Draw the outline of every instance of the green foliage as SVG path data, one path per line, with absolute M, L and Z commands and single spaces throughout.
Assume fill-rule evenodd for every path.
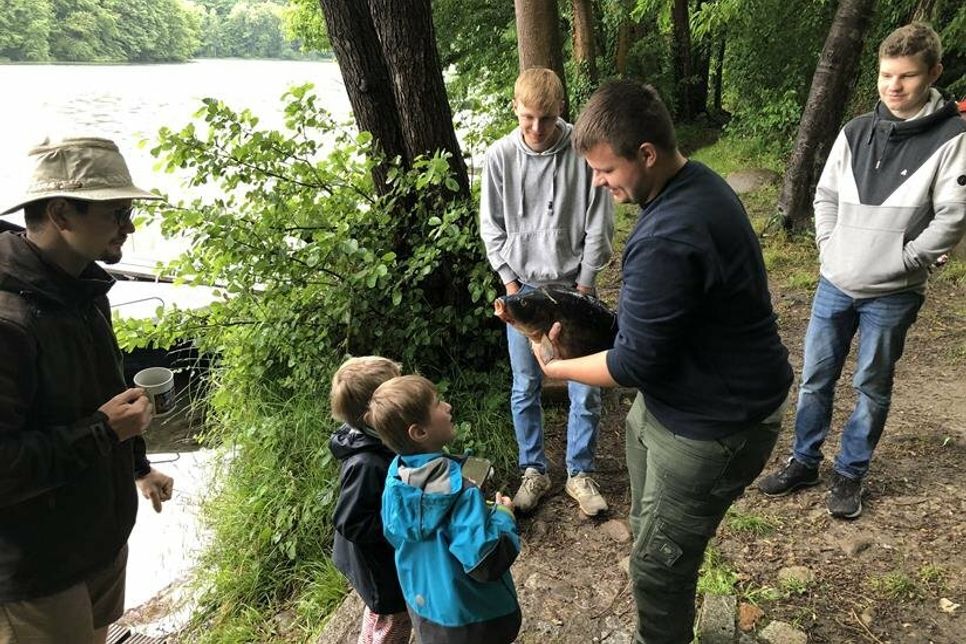
M 883 597 L 894 601 L 911 600 L 921 598 L 922 592 L 915 580 L 902 570 L 895 570 L 883 575 L 870 577 L 867 584 L 874 592 Z
M 125 336 L 129 342 L 166 344 L 185 329 L 203 329 L 203 349 L 222 354 L 251 374 L 254 381 L 274 382 L 291 391 L 318 385 L 334 358 L 347 354 L 379 353 L 439 374 L 454 364 L 488 364 L 499 335 L 488 306 L 496 295 L 493 277 L 482 251 L 474 208 L 454 197 L 457 188 L 444 155 L 418 159 L 410 170 L 390 163 L 391 192 L 379 198 L 372 185 L 371 170 L 385 161 L 373 150 L 369 133 L 354 134 L 334 124 L 305 86 L 287 93 L 286 132 L 258 130 L 256 118 L 246 111 L 237 112 L 210 98 L 199 114 L 205 127 L 190 124 L 179 132 L 163 129 L 153 154 L 162 156 L 164 169 L 193 168 L 192 185 L 218 184 L 218 197 L 152 210 L 166 235 L 187 235 L 192 250 L 165 269 L 180 281 L 219 285 L 224 299 L 212 305 L 204 315 L 179 310 L 154 332 Z M 335 149 L 323 158 L 319 140 L 335 139 Z
M 0 11 L 0 60 L 6 59 L 20 61 L 42 62 L 48 60 L 50 54 L 49 39 L 53 14 L 53 9 L 50 0 L 3 0 Z
M 726 517 L 726 523 L 729 528 L 736 532 L 742 532 L 757 536 L 763 536 L 771 533 L 781 525 L 780 519 L 774 516 L 762 516 L 745 513 L 733 507 L 728 510 Z
M 731 595 L 738 578 L 737 574 L 733 568 L 713 545 L 709 545 L 706 550 L 704 560 L 700 569 L 697 588 L 699 594 Z
M 302 51 L 311 51 L 323 53 L 331 52 L 332 47 L 328 37 L 323 13 L 318 0 L 291 0 L 283 15 L 283 28 L 287 40 L 298 42 Z

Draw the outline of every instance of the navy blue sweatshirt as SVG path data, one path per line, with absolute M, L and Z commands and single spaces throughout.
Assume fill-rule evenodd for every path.
M 768 417 L 785 399 L 793 378 L 787 351 L 778 334 L 760 247 L 740 200 L 723 179 L 701 163 L 689 160 L 655 199 L 644 205 L 623 253 L 623 279 L 618 312 L 619 331 L 614 348 L 607 355 L 607 367 L 618 384 L 639 388 L 649 411 L 672 433 L 700 440 L 718 439 Z

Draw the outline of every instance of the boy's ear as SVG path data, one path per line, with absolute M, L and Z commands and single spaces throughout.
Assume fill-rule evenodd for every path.
M 422 428 L 415 424 L 411 424 L 408 429 L 407 432 L 411 440 L 417 443 L 421 443 L 426 437 L 426 432 Z

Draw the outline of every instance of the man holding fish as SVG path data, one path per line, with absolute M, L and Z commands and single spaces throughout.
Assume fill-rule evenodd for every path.
M 510 295 L 549 285 L 567 286 L 587 295 L 593 292 L 597 274 L 611 258 L 614 222 L 613 205 L 605 190 L 594 186 L 591 170 L 571 146 L 572 126 L 561 119 L 564 95 L 561 80 L 550 69 L 534 68 L 523 71 L 516 82 L 512 105 L 520 126 L 491 146 L 486 155 L 481 198 L 481 232 L 489 260 Z M 542 411 L 540 399 L 542 373 L 530 350 L 529 338 L 508 324 L 507 335 L 512 372 L 511 409 L 518 446 L 522 483 L 512 502 L 519 513 L 531 512 L 551 487 L 543 441 Z M 566 463 L 568 476 L 566 489 L 586 515 L 595 516 L 608 508 L 591 473 L 594 468 L 594 453 L 601 407 L 600 388 L 572 382 L 567 384 L 571 403 L 568 424 Z
M 634 81 L 616 81 L 603 85 L 592 97 L 575 125 L 574 146 L 593 169 L 595 186 L 607 188 L 618 202 L 639 204 L 642 211 L 625 247 L 617 333 L 613 348 L 570 359 L 538 360 L 547 375 L 596 386 L 632 386 L 640 390 L 626 421 L 626 452 L 632 496 L 630 522 L 635 536 L 630 569 L 638 612 L 637 642 L 684 643 L 692 641 L 696 584 L 705 549 L 729 507 L 764 467 L 775 445 L 792 378 L 787 351 L 779 338 L 760 247 L 740 201 L 723 179 L 705 166 L 680 155 L 669 113 L 654 88 Z M 564 321 L 551 327 L 549 338 L 559 344 L 563 335 Z

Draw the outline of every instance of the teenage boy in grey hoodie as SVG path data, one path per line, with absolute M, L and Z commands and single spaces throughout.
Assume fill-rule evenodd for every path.
M 861 483 L 884 427 L 890 403 L 895 366 L 902 354 L 905 338 L 923 302 L 930 267 L 957 244 L 966 229 L 966 123 L 958 117 L 956 104 L 931 86 L 942 73 L 940 40 L 926 24 L 914 23 L 893 31 L 880 45 L 878 88 L 880 99 L 873 112 L 854 119 L 843 128 L 833 146 L 816 190 L 814 209 L 821 275 L 806 333 L 793 454 L 784 467 L 762 480 L 758 487 L 768 496 L 779 496 L 819 483 L 818 467 L 822 457 L 821 448 L 830 428 L 834 390 L 854 335 L 859 330 L 856 368 L 853 383 L 859 399 L 844 428 L 826 507 L 833 517 L 854 518 L 862 513 Z
M 491 146 L 486 153 L 481 194 L 481 232 L 489 260 L 509 294 L 548 285 L 564 285 L 585 293 L 593 293 L 596 276 L 611 258 L 614 225 L 613 204 L 605 190 L 593 186 L 591 169 L 571 146 L 572 125 L 561 119 L 564 97 L 562 83 L 552 70 L 534 67 L 521 73 L 515 84 L 513 107 L 520 126 Z M 522 483 L 512 502 L 519 512 L 530 512 L 551 487 L 544 448 L 540 391 L 543 374 L 532 354 L 529 339 L 507 325 L 507 337 L 512 374 L 511 409 L 518 446 Z M 571 381 L 567 386 L 570 398 L 566 458 L 568 477 L 566 489 L 587 516 L 595 516 L 608 507 L 590 473 L 594 468 L 594 453 L 601 406 L 600 389 Z

